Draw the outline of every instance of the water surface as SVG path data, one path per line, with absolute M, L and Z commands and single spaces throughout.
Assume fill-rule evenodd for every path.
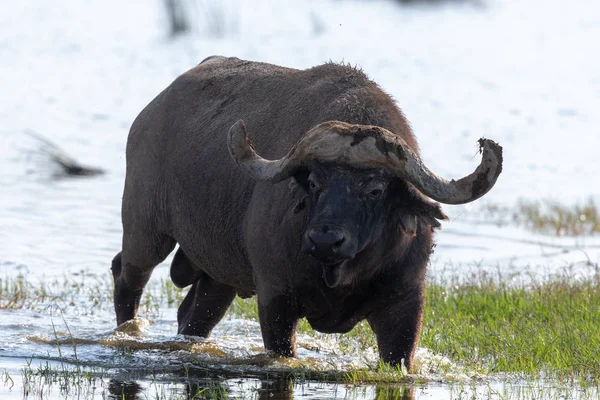
M 544 278 L 567 271 L 574 279 L 592 272 L 592 265 L 600 260 L 599 237 L 560 238 L 528 232 L 519 227 L 490 225 L 480 218 L 479 207 L 486 202 L 509 205 L 522 197 L 529 199 L 550 198 L 567 203 L 600 195 L 600 188 L 591 177 L 600 175 L 597 159 L 600 117 L 593 105 L 600 104 L 600 57 L 595 56 L 600 38 L 600 7 L 597 1 L 587 0 L 568 6 L 562 1 L 448 3 L 436 6 L 400 6 L 391 1 L 290 1 L 283 5 L 273 2 L 206 1 L 196 10 L 195 32 L 173 40 L 168 39 L 162 2 L 137 2 L 57 0 L 47 4 L 27 0 L 4 4 L 0 16 L 0 169 L 0 278 L 13 280 L 20 275 L 35 288 L 44 281 L 53 295 L 19 309 L 0 309 L 0 365 L 16 380 L 12 390 L 7 379 L 0 388 L 1 397 L 22 398 L 27 368 L 71 371 L 84 368 L 98 378 L 90 385 L 80 385 L 86 396 L 124 392 L 149 397 L 185 396 L 191 385 L 185 371 L 192 371 L 194 385 L 240 397 L 268 396 L 319 398 L 337 397 L 368 398 L 391 395 L 408 398 L 457 398 L 483 394 L 489 389 L 517 397 L 539 383 L 507 383 L 503 377 L 478 377 L 421 348 L 422 369 L 408 384 L 349 386 L 298 379 L 293 387 L 266 377 L 294 367 L 265 356 L 257 322 L 229 318 L 219 324 L 212 339 L 200 341 L 176 335 L 176 304 L 149 299 L 143 322 L 135 332 L 115 332 L 109 278 L 110 259 L 121 249 L 120 203 L 125 169 L 124 151 L 128 129 L 138 112 L 175 77 L 209 55 L 222 54 L 304 68 L 332 59 L 359 65 L 399 102 L 416 132 L 426 164 L 448 179 L 469 173 L 478 161 L 475 142 L 484 135 L 505 146 L 505 167 L 496 187 L 481 201 L 468 206 L 444 208 L 452 218 L 439 233 L 428 277 L 442 281 L 447 274 L 467 277 L 483 270 L 516 280 Z M 337 336 L 300 337 L 300 366 L 344 371 L 377 363 L 375 349 L 348 354 L 339 351 Z M 47 138 L 84 163 L 105 168 L 108 174 L 91 179 L 69 179 L 56 175 L 57 169 L 40 150 L 40 143 L 26 133 L 33 131 Z M 207 15 L 222 6 L 229 30 L 216 36 L 206 22 Z M 168 276 L 168 260 L 156 269 L 148 291 L 157 295 Z M 73 398 L 55 382 L 38 390 L 51 389 L 47 398 Z M 548 394 L 582 395 L 577 390 L 546 383 Z

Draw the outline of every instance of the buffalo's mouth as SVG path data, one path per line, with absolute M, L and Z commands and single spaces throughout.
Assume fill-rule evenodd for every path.
M 325 262 L 322 264 L 323 270 L 322 276 L 324 280 L 326 285 L 330 288 L 334 288 L 338 286 L 342 283 L 342 274 L 347 260 L 340 260 L 335 262 L 329 263 Z
M 346 229 L 333 224 L 321 224 L 308 227 L 303 235 L 301 251 L 319 261 L 322 266 L 323 271 L 322 275 L 325 282 L 330 289 L 347 283 L 348 279 L 344 278 L 346 269 L 345 266 L 347 262 L 355 257 L 358 245 L 355 237 Z

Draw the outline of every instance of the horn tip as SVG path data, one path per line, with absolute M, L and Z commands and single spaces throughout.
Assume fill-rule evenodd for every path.
M 488 159 L 488 162 L 493 165 L 496 164 L 496 177 L 502 172 L 503 160 L 503 147 L 493 140 L 484 138 L 478 139 L 479 151 L 481 153 L 484 160 Z M 491 156 L 491 159 L 486 156 Z
M 227 142 L 231 155 L 236 159 L 242 159 L 249 156 L 248 152 L 248 148 L 254 151 L 254 147 L 247 134 L 245 125 L 244 121 L 241 119 L 236 122 L 229 128 L 227 138 Z
M 228 136 L 230 139 L 234 139 L 240 136 L 244 138 L 247 137 L 245 124 L 243 120 L 241 119 L 237 121 L 229 128 L 228 132 Z

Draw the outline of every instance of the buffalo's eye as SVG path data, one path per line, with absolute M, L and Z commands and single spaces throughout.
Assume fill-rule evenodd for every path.
M 381 189 L 374 189 L 369 192 L 370 196 L 374 198 L 379 197 L 383 192 L 383 190 Z
M 308 182 L 309 190 L 315 193 L 322 191 L 321 190 L 321 186 L 317 180 L 311 179 Z

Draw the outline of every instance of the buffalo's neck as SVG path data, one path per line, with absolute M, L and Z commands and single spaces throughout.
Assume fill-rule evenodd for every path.
M 359 287 L 345 287 L 329 288 L 325 285 L 309 286 L 297 288 L 297 294 L 299 299 L 301 316 L 305 317 L 314 329 L 326 333 L 345 333 L 351 330 L 354 326 L 368 315 L 373 306 L 372 301 L 372 290 L 369 290 L 368 285 L 362 285 Z
M 351 284 L 330 288 L 317 276 L 322 267 L 312 266 L 315 271 L 315 279 L 321 282 L 317 285 L 298 286 L 295 290 L 302 316 L 305 316 L 313 328 L 319 331 L 329 333 L 344 333 L 349 331 L 359 322 L 368 317 L 375 307 L 379 307 L 386 297 L 410 291 L 416 287 L 422 286 L 426 272 L 426 267 L 432 245 L 432 233 L 427 226 L 421 225 L 414 237 L 409 237 L 400 232 L 383 236 L 380 242 L 375 243 L 359 253 L 356 259 L 349 262 L 348 269 L 353 275 Z M 376 264 L 373 260 L 379 260 Z

